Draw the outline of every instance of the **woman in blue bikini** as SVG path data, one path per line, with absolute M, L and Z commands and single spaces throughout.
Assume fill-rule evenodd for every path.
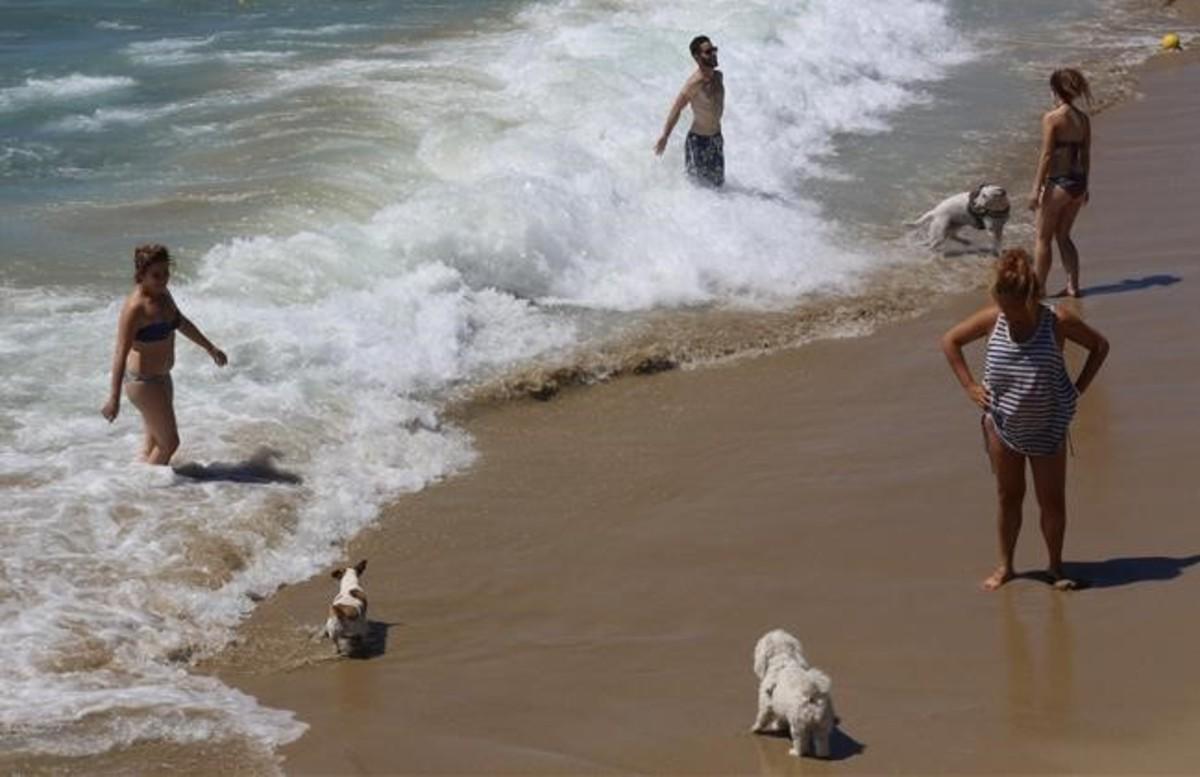
M 173 386 L 170 373 L 174 363 L 174 332 L 178 331 L 204 349 L 219 367 L 227 363 L 227 356 L 212 344 L 189 319 L 183 316 L 167 289 L 170 272 L 169 250 L 158 243 L 138 246 L 134 251 L 135 286 L 128 296 L 119 316 L 117 339 L 112 365 L 110 395 L 101 413 L 111 423 L 119 413 L 122 383 L 130 400 L 142 414 L 145 432 L 142 459 L 150 464 L 166 465 L 180 444 L 173 406 Z
M 1041 149 L 1028 206 L 1037 212 L 1035 266 L 1039 281 L 1045 289 L 1052 261 L 1052 241 L 1057 243 L 1062 263 L 1068 277 L 1066 287 L 1062 294 L 1073 297 L 1080 296 L 1078 251 L 1070 236 L 1070 231 L 1083 205 L 1087 202 L 1091 138 L 1090 117 L 1076 104 L 1081 101 L 1091 104 L 1090 84 L 1078 70 L 1067 68 L 1054 71 L 1050 78 L 1050 86 L 1057 105 L 1043 116 Z
M 1064 575 L 1062 556 L 1066 522 L 1065 494 L 1067 433 L 1076 409 L 1076 398 L 1087 389 L 1106 358 L 1109 346 L 1105 338 L 1064 306 L 1048 307 L 1042 303 L 1041 287 L 1024 249 L 1006 250 L 996 262 L 991 294 L 993 303 L 954 326 L 942 339 L 942 350 L 968 397 L 983 410 L 981 423 L 997 486 L 1000 566 L 982 582 L 985 590 L 997 589 L 1015 576 L 1014 553 L 1022 522 L 1022 505 L 1026 489 L 1025 468 L 1028 459 L 1040 512 L 1040 523 L 1048 554 L 1048 573 L 1057 589 L 1076 588 L 1079 582 Z M 963 346 L 987 337 L 984 382 L 977 384 L 963 355 Z M 1088 357 L 1074 382 L 1069 375 L 1061 352 L 1067 339 L 1086 349 Z

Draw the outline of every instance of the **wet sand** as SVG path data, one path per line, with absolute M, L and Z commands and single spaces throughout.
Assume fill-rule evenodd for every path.
M 549 403 L 520 402 L 481 412 L 466 423 L 483 455 L 468 474 L 399 501 L 347 550 L 347 559 L 369 558 L 365 581 L 379 654 L 368 660 L 316 660 L 332 649 L 303 636 L 321 622 L 335 585 L 325 577 L 283 590 L 261 605 L 214 671 L 269 705 L 293 709 L 312 728 L 282 752 L 289 774 L 501 773 L 1187 773 L 1200 765 L 1200 688 L 1195 667 L 1200 587 L 1200 480 L 1194 470 L 1200 458 L 1200 291 L 1195 204 L 1200 198 L 1200 67 L 1180 60 L 1150 70 L 1136 99 L 1096 119 L 1093 197 L 1077 228 L 1087 297 L 1073 304 L 1112 341 L 1110 360 L 1080 406 L 1069 469 L 1067 571 L 1094 581 L 1091 590 L 1063 594 L 1030 577 L 987 595 L 977 584 L 995 566 L 993 484 L 981 444 L 978 417 L 945 365 L 936 340 L 957 319 L 983 302 L 983 292 L 948 298 L 929 313 L 862 338 L 823 342 L 719 367 L 666 373 L 567 393 Z M 800 636 L 810 660 L 831 674 L 841 725 L 831 762 L 789 758 L 787 740 L 749 735 L 757 695 L 750 654 L 758 636 L 776 626 Z M 1030 492 L 1017 564 L 1026 571 L 1043 567 L 1044 553 Z

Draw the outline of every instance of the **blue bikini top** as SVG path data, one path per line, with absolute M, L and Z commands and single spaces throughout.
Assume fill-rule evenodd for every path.
M 176 316 L 172 321 L 157 321 L 142 327 L 137 330 L 135 334 L 135 340 L 143 342 L 151 342 L 165 340 L 173 331 L 179 327 L 182 317 L 178 310 Z

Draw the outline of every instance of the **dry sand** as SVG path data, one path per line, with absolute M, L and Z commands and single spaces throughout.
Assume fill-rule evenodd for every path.
M 1097 119 L 1093 198 L 1077 227 L 1087 296 L 1077 306 L 1113 343 L 1109 362 L 1080 406 L 1068 481 L 1068 570 L 1096 582 L 1091 590 L 1064 594 L 1028 577 L 989 595 L 976 587 L 995 562 L 993 488 L 975 413 L 945 365 L 936 340 L 954 321 L 983 302 L 982 292 L 946 300 L 930 313 L 864 338 L 826 342 L 720 367 L 623 380 L 542 403 L 514 403 L 468 421 L 483 457 L 470 473 L 398 502 L 347 550 L 348 559 L 370 558 L 365 581 L 383 652 L 370 660 L 311 660 L 329 645 L 307 646 L 301 633 L 318 625 L 334 589 L 327 577 L 285 589 L 260 607 L 214 671 L 269 705 L 296 710 L 312 729 L 282 752 L 288 773 L 388 774 L 397 773 L 1182 773 L 1200 770 L 1200 689 L 1196 667 L 1200 581 L 1200 436 L 1200 275 L 1196 272 L 1200 190 L 1200 67 L 1182 60 L 1149 73 L 1137 99 Z M 789 758 L 787 740 L 749 735 L 757 694 L 750 653 L 757 638 L 770 627 L 788 628 L 804 641 L 809 658 L 833 677 L 841 725 L 832 762 Z M 1017 564 L 1031 570 L 1045 564 L 1031 493 Z

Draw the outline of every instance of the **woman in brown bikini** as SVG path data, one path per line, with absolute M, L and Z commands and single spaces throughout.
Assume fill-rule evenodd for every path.
M 174 363 L 175 329 L 204 349 L 219 367 L 227 363 L 227 356 L 212 344 L 191 321 L 184 317 L 167 289 L 170 272 L 169 250 L 158 243 L 138 246 L 134 251 L 135 285 L 124 303 L 119 318 L 116 346 L 112 364 L 110 395 L 101 412 L 108 421 L 113 422 L 119 413 L 122 383 L 130 400 L 143 416 L 145 436 L 142 458 L 149 464 L 166 465 L 178 446 L 179 439 L 173 405 L 173 387 L 170 371 Z
M 1052 241 L 1057 242 L 1062 263 L 1068 277 L 1064 295 L 1079 297 L 1079 253 L 1070 236 L 1070 231 L 1081 208 L 1087 202 L 1091 136 L 1089 115 L 1076 104 L 1081 99 L 1090 106 L 1091 94 L 1087 79 L 1077 70 L 1068 68 L 1054 71 L 1050 78 L 1050 84 L 1057 106 L 1043 116 L 1041 150 L 1029 202 L 1030 209 L 1037 211 L 1035 267 L 1039 282 L 1044 289 L 1052 262 Z

